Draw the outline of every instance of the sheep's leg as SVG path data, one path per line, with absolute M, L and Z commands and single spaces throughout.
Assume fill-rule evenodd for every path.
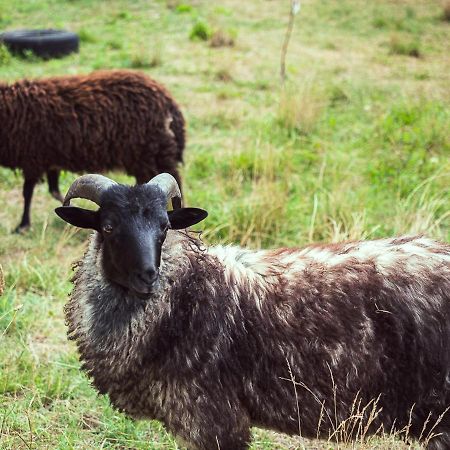
M 34 188 L 39 178 L 30 178 L 25 176 L 23 188 L 24 205 L 24 209 L 22 217 L 20 224 L 16 227 L 15 232 L 17 233 L 21 233 L 25 231 L 29 228 L 31 223 L 30 220 L 30 210 L 32 197 Z
M 177 158 L 173 156 L 176 151 L 176 147 L 174 148 L 172 147 L 173 152 L 170 151 L 170 148 L 165 149 L 160 153 L 160 157 L 156 160 L 158 174 L 164 172 L 168 173 L 173 176 L 176 180 L 181 190 L 182 184 L 181 177 L 177 168 L 178 164 Z
M 55 169 L 51 169 L 47 171 L 47 176 L 49 192 L 52 196 L 54 198 L 62 203 L 63 201 L 63 197 L 60 192 L 59 187 L 59 170 Z
M 136 184 L 142 184 L 146 183 L 159 173 L 160 172 L 148 172 L 144 173 L 140 173 L 138 174 L 134 173 L 133 175 L 135 176 L 136 180 Z
M 180 189 L 181 193 L 183 193 L 183 190 L 181 188 L 181 181 L 180 174 L 175 170 L 169 169 L 165 170 L 163 169 L 156 172 L 154 172 L 150 174 L 141 175 L 135 175 L 136 179 L 136 184 L 143 184 L 148 182 L 146 181 L 149 181 L 154 177 L 160 173 L 164 173 L 165 172 L 173 176 L 177 182 Z
M 173 176 L 176 180 L 181 190 L 181 178 L 177 170 L 172 169 L 172 167 L 168 167 L 164 168 L 159 166 L 159 170 L 155 172 L 148 172 L 144 174 L 136 174 L 134 175 L 136 179 L 136 184 L 143 184 L 147 182 L 160 173 L 168 173 Z
M 176 180 L 180 188 L 181 192 L 183 191 L 182 188 L 182 184 L 181 177 L 177 169 L 167 167 L 165 168 L 161 168 L 161 172 L 166 172 L 173 176 Z

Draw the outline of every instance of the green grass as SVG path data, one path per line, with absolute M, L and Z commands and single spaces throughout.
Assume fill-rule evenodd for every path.
M 450 214 L 449 69 L 450 37 L 441 2 L 337 0 L 303 2 L 290 43 L 287 59 L 288 84 L 282 89 L 279 80 L 279 57 L 290 3 L 226 0 L 222 2 L 143 1 L 38 0 L 21 2 L 0 0 L 0 27 L 7 29 L 26 27 L 64 27 L 81 33 L 81 53 L 57 60 L 43 61 L 33 57 L 16 58 L 0 46 L 0 81 L 73 73 L 86 73 L 99 68 L 137 68 L 165 83 L 180 104 L 188 122 L 188 141 L 183 172 L 187 204 L 208 208 L 210 215 L 204 225 L 204 237 L 210 242 L 233 242 L 252 247 L 270 247 L 421 232 L 450 242 Z M 156 422 L 133 422 L 111 409 L 106 398 L 98 397 L 79 368 L 75 349 L 66 339 L 62 308 L 70 289 L 71 263 L 82 255 L 88 233 L 65 227 L 52 211 L 57 205 L 41 184 L 36 190 L 32 211 L 33 229 L 25 236 L 11 235 L 21 213 L 21 175 L 0 167 L 0 261 L 7 281 L 0 303 L 0 449 L 50 448 L 67 449 L 106 448 L 177 448 L 173 440 Z M 338 448 L 334 442 L 317 444 L 256 429 L 253 449 L 304 448 Z M 216 30 L 227 30 L 235 44 L 212 47 L 209 41 L 189 38 L 203 23 L 207 40 Z M 360 444 L 357 448 L 406 448 L 392 436 Z M 65 191 L 75 176 L 65 172 L 61 184 Z M 123 182 L 134 182 L 124 174 L 112 174 Z M 421 58 L 409 57 L 416 46 Z

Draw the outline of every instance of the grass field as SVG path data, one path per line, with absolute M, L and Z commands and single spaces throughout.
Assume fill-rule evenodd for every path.
M 66 27 L 81 34 L 81 53 L 58 60 L 43 61 L 34 57 L 16 58 L 0 47 L 0 81 L 51 75 L 83 73 L 102 68 L 131 68 L 143 70 L 166 85 L 180 103 L 188 123 L 188 141 L 183 172 L 187 203 L 208 209 L 211 214 L 203 227 L 207 242 L 233 242 L 252 247 L 270 247 L 421 232 L 450 242 L 450 22 L 444 19 L 445 4 L 438 0 L 325 0 L 305 0 L 296 21 L 287 56 L 288 79 L 283 90 L 279 82 L 280 52 L 288 18 L 289 0 L 162 1 L 88 0 L 0 0 L 0 30 L 27 27 Z M 41 185 L 36 189 L 32 212 L 33 229 L 24 236 L 10 234 L 20 219 L 22 175 L 0 167 L 0 262 L 5 274 L 6 288 L 0 300 L 0 449 L 5 449 L 178 448 L 158 423 L 132 422 L 112 409 L 105 398 L 98 397 L 80 370 L 75 349 L 66 339 L 62 308 L 70 289 L 71 264 L 83 253 L 87 233 L 68 228 L 52 213 L 57 204 Z M 256 429 L 252 449 L 311 448 L 352 448 L 333 441 L 317 444 Z M 406 448 L 406 444 L 390 436 L 360 444 L 356 448 Z M 65 172 L 62 181 L 64 192 L 75 176 Z M 111 174 L 123 183 L 135 181 L 122 174 Z

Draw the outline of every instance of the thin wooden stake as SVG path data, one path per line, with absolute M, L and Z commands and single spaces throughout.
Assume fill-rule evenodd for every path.
M 285 37 L 282 48 L 281 53 L 281 58 L 280 71 L 281 81 L 283 85 L 286 79 L 286 67 L 285 63 L 287 51 L 289 43 L 293 28 L 295 15 L 299 12 L 300 8 L 300 0 L 291 0 L 291 9 L 290 9 L 288 25 L 286 31 Z

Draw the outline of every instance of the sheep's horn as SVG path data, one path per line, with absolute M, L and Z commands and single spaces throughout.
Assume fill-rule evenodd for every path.
M 167 173 L 161 173 L 150 180 L 147 184 L 150 185 L 155 185 L 161 188 L 162 191 L 167 194 L 167 197 L 171 199 L 173 209 L 178 209 L 182 206 L 181 202 L 181 198 L 182 198 L 180 189 L 176 180 L 173 176 Z
M 117 184 L 116 182 L 102 175 L 96 174 L 88 174 L 81 176 L 74 181 L 70 187 L 64 199 L 63 206 L 67 206 L 70 204 L 70 200 L 74 198 L 84 198 L 92 201 L 99 205 L 100 199 L 103 192 L 110 187 Z

